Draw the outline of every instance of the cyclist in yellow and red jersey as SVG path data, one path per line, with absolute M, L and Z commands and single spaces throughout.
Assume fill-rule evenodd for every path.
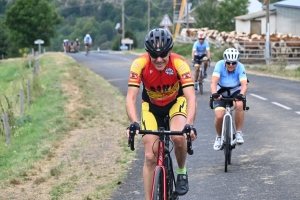
M 157 28 L 150 31 L 145 38 L 145 49 L 147 52 L 134 60 L 131 66 L 126 101 L 126 107 L 128 116 L 130 120 L 131 124 L 135 126 L 136 130 L 156 130 L 164 125 L 164 117 L 169 114 L 170 120 L 170 131 L 181 131 L 184 133 L 191 129 L 191 138 L 193 142 L 196 138 L 196 131 L 193 127 L 196 113 L 196 98 L 194 88 L 194 84 L 188 63 L 179 55 L 172 53 L 173 41 L 172 36 L 164 29 Z M 178 165 L 177 176 L 177 182 L 175 192 L 179 195 L 183 195 L 187 193 L 189 189 L 186 168 L 187 145 L 184 136 L 171 136 L 174 143 L 175 153 Z M 148 200 L 151 198 L 151 191 L 153 172 L 156 165 L 156 158 L 152 151 L 157 149 L 157 141 L 158 136 L 152 135 L 144 135 L 143 138 L 145 153 L 145 157 L 143 171 L 143 176 L 145 195 L 145 199 Z M 143 83 L 142 100 L 141 122 L 139 123 L 136 106 L 137 97 L 141 83 Z M 127 137 L 129 137 L 129 130 L 126 130 Z

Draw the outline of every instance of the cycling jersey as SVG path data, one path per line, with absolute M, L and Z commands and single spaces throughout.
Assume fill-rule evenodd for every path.
M 87 44 L 91 43 L 92 42 L 92 38 L 90 37 L 85 36 L 84 38 L 84 42 Z
M 159 106 L 165 106 L 175 101 L 179 96 L 183 96 L 182 88 L 189 86 L 194 86 L 194 84 L 191 73 L 190 68 L 186 61 L 180 56 L 176 54 L 171 53 L 169 62 L 163 71 L 157 70 L 151 62 L 148 54 L 146 53 L 135 60 L 132 64 L 130 70 L 130 75 L 128 83 L 128 87 L 140 87 L 141 82 L 143 82 L 142 100 L 149 103 Z
M 201 56 L 205 54 L 206 54 L 206 50 L 210 50 L 210 46 L 208 42 L 205 39 L 202 44 L 201 44 L 198 39 L 195 43 L 194 41 L 193 48 L 193 50 L 197 50 L 195 52 L 195 56 Z
M 226 65 L 224 60 L 221 60 L 216 63 L 212 76 L 216 76 L 219 77 L 219 81 L 218 85 L 221 87 L 230 87 L 232 88 L 240 86 L 240 81 L 246 80 L 247 82 L 247 77 L 245 68 L 243 64 L 239 62 L 237 62 L 237 65 L 234 71 L 229 73 L 226 68 Z

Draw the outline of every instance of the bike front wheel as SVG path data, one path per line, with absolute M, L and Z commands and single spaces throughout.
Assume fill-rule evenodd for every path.
M 227 167 L 229 163 L 230 165 L 231 159 L 231 142 L 230 144 L 231 140 L 231 135 L 230 133 L 231 129 L 230 125 L 231 125 L 230 117 L 228 116 L 226 116 L 225 119 L 225 147 L 224 151 L 225 155 L 225 172 L 227 172 Z
M 199 90 L 201 95 L 203 95 L 203 83 L 204 79 L 203 81 L 204 74 L 203 76 L 203 70 L 200 69 L 199 80 Z
M 158 167 L 155 172 L 155 176 L 153 180 L 152 197 L 151 199 L 154 200 L 164 200 L 164 183 L 163 185 L 164 179 L 163 172 L 162 168 Z

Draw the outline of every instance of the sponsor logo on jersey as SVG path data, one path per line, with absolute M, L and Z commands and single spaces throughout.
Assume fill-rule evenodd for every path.
M 165 73 L 169 75 L 173 75 L 174 73 L 174 72 L 171 68 L 167 68 L 165 71 Z
M 133 79 L 138 79 L 138 74 L 134 72 L 131 71 L 130 74 L 130 78 Z
M 183 79 L 187 79 L 191 78 L 191 76 L 190 72 L 189 72 L 182 74 L 182 76 Z

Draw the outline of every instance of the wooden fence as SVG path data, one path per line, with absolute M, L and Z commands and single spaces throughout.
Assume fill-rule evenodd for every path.
M 25 102 L 24 95 L 24 88 L 20 89 L 20 93 L 18 94 L 19 98 L 19 116 L 22 117 L 23 117 L 24 113 L 24 103 L 27 103 L 29 106 L 31 102 L 31 93 L 30 89 L 31 87 L 30 80 L 29 78 L 26 85 L 27 87 L 27 101 Z M 11 146 L 11 128 L 10 130 L 11 125 L 9 123 L 9 114 L 7 113 L 3 113 L 2 116 L 3 127 L 5 135 L 6 141 L 7 146 Z M 34 55 L 35 63 L 34 61 L 33 74 L 34 76 L 38 76 L 39 72 L 39 56 L 37 52 L 35 52 L 37 53 L 32 55 Z M 31 69 L 31 61 L 32 60 L 28 59 L 28 64 Z

